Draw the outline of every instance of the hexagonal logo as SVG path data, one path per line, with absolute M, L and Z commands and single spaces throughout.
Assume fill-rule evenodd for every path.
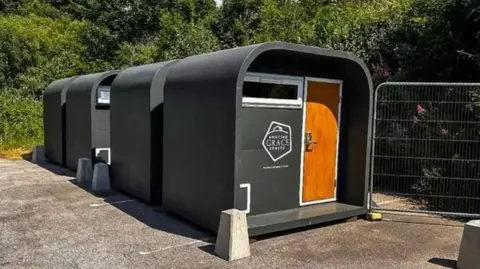
M 291 131 L 291 127 L 288 125 L 273 121 L 272 121 L 262 142 L 264 148 L 272 160 L 275 162 L 281 159 L 286 156 L 291 152 L 292 148 Z

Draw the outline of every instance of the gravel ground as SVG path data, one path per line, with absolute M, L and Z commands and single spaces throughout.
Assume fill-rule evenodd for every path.
M 260 237 L 251 244 L 252 257 L 229 263 L 212 254 L 214 237 L 192 225 L 167 214 L 157 207 L 152 207 L 119 193 L 111 193 L 105 196 L 97 196 L 72 183 L 72 175 L 69 171 L 53 166 L 40 167 L 27 161 L 14 161 L 0 160 L 0 268 L 246 268 L 454 268 L 462 233 L 462 223 L 441 219 L 420 217 L 389 215 L 381 222 L 372 223 L 361 220 L 354 222 L 333 224 Z

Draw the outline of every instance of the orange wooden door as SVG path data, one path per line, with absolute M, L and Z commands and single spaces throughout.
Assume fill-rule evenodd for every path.
M 335 188 L 337 157 L 337 153 L 338 125 L 339 119 L 338 115 L 340 102 L 340 84 L 336 83 L 312 81 L 307 81 L 307 93 L 305 127 L 305 146 L 302 202 L 308 202 L 325 200 L 335 198 Z M 311 143 L 308 143 L 310 139 Z

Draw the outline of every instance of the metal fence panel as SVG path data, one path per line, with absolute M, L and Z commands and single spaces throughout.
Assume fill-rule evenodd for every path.
M 375 94 L 375 103 L 370 193 L 370 208 L 376 210 L 412 212 L 471 217 L 480 217 L 480 83 L 384 83 L 377 87 Z

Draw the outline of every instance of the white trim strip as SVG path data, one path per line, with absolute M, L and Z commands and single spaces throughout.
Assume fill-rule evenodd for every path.
M 106 150 L 108 153 L 108 160 L 107 164 L 110 165 L 111 163 L 111 152 L 110 148 L 95 148 L 95 157 L 97 157 L 100 152 L 101 151 L 102 151 Z
M 242 183 L 244 184 L 240 184 L 240 188 L 246 188 L 247 190 L 247 201 L 246 210 L 243 211 L 247 214 L 250 213 L 251 194 L 251 184 L 249 183 Z
M 259 73 L 249 72 L 244 76 L 244 81 L 249 82 L 263 83 L 267 83 L 285 85 L 292 85 L 297 86 L 297 99 L 287 99 L 265 98 L 243 97 L 242 100 L 242 107 L 255 107 L 278 108 L 282 108 L 301 109 L 303 105 L 303 93 L 302 89 L 304 81 L 303 77 L 270 74 L 264 73 Z

